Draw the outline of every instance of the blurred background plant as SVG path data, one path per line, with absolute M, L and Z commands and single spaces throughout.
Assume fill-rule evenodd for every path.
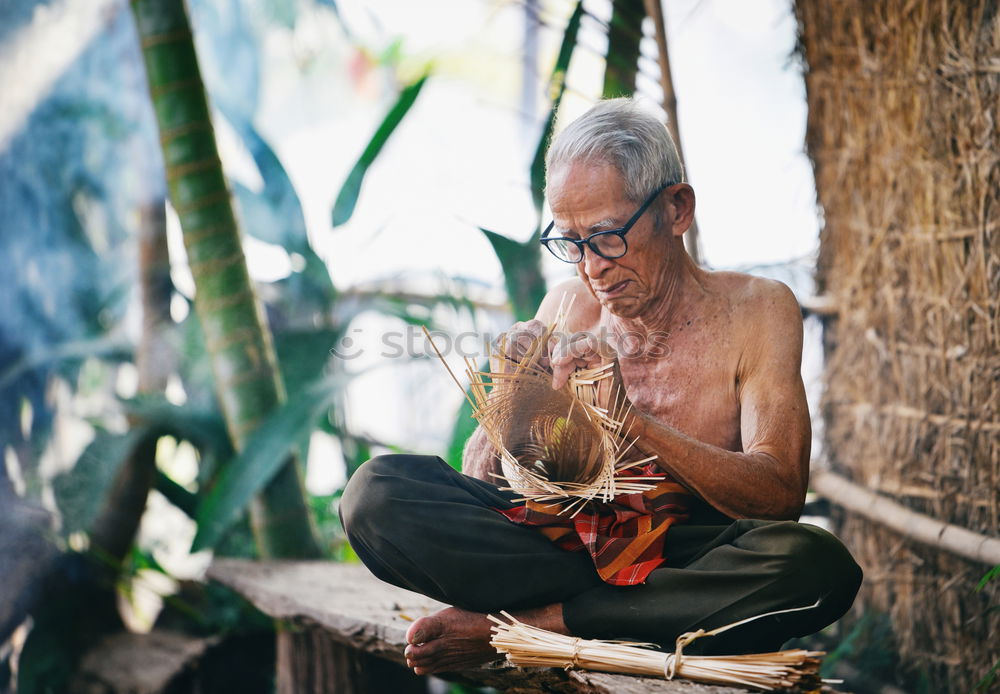
M 447 7 L 456 35 L 426 29 L 428 9 L 401 6 L 383 10 L 332 0 L 190 0 L 188 7 L 224 169 L 235 201 L 249 270 L 265 312 L 287 399 L 235 442 L 219 404 L 212 362 L 193 307 L 194 286 L 175 205 L 167 200 L 167 180 L 140 48 L 147 48 L 124 1 L 12 0 L 0 7 L 0 77 L 11 98 L 0 119 L 0 251 L 8 266 L 0 279 L 7 310 L 0 312 L 0 519 L 9 530 L 0 541 L 0 568 L 7 577 L 0 614 L 0 687 L 15 668 L 21 692 L 63 691 L 83 651 L 104 634 L 166 625 L 195 634 L 258 633 L 272 627 L 233 596 L 197 581 L 213 554 L 251 556 L 257 552 L 246 508 L 294 455 L 309 492 L 306 500 L 323 556 L 352 561 L 336 515 L 337 495 L 351 472 L 374 453 L 396 450 L 438 451 L 457 467 L 472 422 L 420 342 L 401 345 L 408 325 L 487 335 L 533 315 L 548 283 L 569 270 L 543 258 L 537 240 L 544 219 L 543 154 L 561 105 L 571 118 L 596 97 L 642 93 L 660 101 L 655 31 L 642 0 L 604 2 L 486 2 Z M 809 294 L 808 254 L 787 245 L 746 259 Z M 399 28 L 419 15 L 426 40 Z M 211 264 L 198 257 L 199 280 L 213 281 Z M 816 243 L 814 222 L 797 248 L 811 250 Z M 811 192 L 798 201 L 811 216 Z M 791 21 L 775 2 L 772 15 Z

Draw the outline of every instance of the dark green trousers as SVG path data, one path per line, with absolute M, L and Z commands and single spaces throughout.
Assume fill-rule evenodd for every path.
M 481 481 L 456 472 L 438 457 L 388 454 L 367 462 L 352 476 L 341 501 L 341 519 L 352 547 L 377 578 L 452 605 L 479 612 L 511 611 L 562 603 L 565 624 L 575 635 L 587 638 L 619 638 L 653 642 L 670 649 L 679 634 L 701 628 L 710 629 L 759 614 L 820 603 L 816 608 L 757 621 L 715 637 L 701 638 L 689 652 L 716 653 L 763 652 L 778 649 L 785 640 L 817 631 L 845 614 L 861 583 L 861 571 L 844 546 L 834 536 L 815 526 L 785 521 L 738 520 L 727 525 L 678 525 L 669 529 L 666 540 L 667 564 L 653 571 L 644 585 L 620 587 L 608 585 L 599 578 L 588 553 L 562 551 L 536 530 L 511 523 L 494 509 L 514 506 L 513 495 Z

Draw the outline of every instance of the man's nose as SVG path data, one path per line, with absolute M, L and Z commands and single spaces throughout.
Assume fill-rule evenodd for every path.
M 584 244 L 583 249 L 583 257 L 580 263 L 585 274 L 590 278 L 598 277 L 610 267 L 614 264 L 614 262 L 599 255 L 588 246 Z

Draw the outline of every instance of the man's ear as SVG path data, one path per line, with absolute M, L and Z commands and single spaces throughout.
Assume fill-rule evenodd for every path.
M 667 195 L 667 203 L 672 206 L 674 211 L 672 232 L 674 236 L 680 236 L 688 230 L 693 223 L 696 202 L 693 188 L 687 182 L 673 185 L 663 192 Z

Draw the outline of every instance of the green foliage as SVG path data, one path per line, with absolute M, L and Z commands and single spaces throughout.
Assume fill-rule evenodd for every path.
M 998 660 L 982 678 L 976 685 L 972 691 L 974 693 L 993 691 L 993 686 L 1000 681 L 1000 660 Z
M 332 212 L 332 223 L 335 227 L 346 223 L 353 214 L 365 175 L 391 135 L 411 108 L 428 78 L 426 74 L 402 90 L 398 98 L 370 140 L 339 191 Z
M 605 63 L 606 63 L 602 94 L 603 98 L 613 98 L 623 96 L 630 96 L 635 92 L 642 33 L 642 22 L 646 15 L 644 0 L 613 0 L 611 21 L 608 30 L 608 46 Z
M 238 594 L 217 582 L 204 582 L 184 581 L 176 594 L 164 597 L 164 608 L 157 619 L 155 627 L 199 635 L 223 635 L 258 630 L 269 630 L 273 628 L 272 620 L 260 612 Z
M 233 454 L 232 444 L 225 430 L 225 423 L 220 412 L 216 409 L 203 409 L 189 405 L 179 406 L 168 401 L 162 394 L 145 394 L 119 401 L 125 413 L 131 416 L 148 429 L 192 443 L 202 456 L 229 457 Z
M 974 688 L 970 694 L 992 691 L 993 686 L 1000 681 L 1000 659 L 991 666 Z M 994 580 L 1000 579 L 1000 565 L 996 565 L 982 577 L 976 588 L 976 592 L 980 592 L 986 588 L 987 584 Z M 998 609 L 998 606 L 992 606 L 988 611 Z
M 41 494 L 44 480 L 36 465 L 51 434 L 54 399 L 45 394 L 55 376 L 74 384 L 82 361 L 93 355 L 120 362 L 131 358 L 131 347 L 114 331 L 125 314 L 129 288 L 135 280 L 134 247 L 128 218 L 162 183 L 148 171 L 158 162 L 158 156 L 140 157 L 138 161 L 123 161 L 122 152 L 146 152 L 141 143 L 153 137 L 152 120 L 143 109 L 147 96 L 133 88 L 143 75 L 134 68 L 139 53 L 133 36 L 121 30 L 130 28 L 127 15 L 108 16 L 101 41 L 91 41 L 30 110 L 22 127 L 0 147 L 0 211 L 5 233 L 0 233 L 0 253 L 6 262 L 0 277 L 0 296 L 4 296 L 4 309 L 0 314 L 0 441 L 18 451 L 29 495 Z M 29 22 L 38 3 L 25 0 L 4 1 L 0 32 L 13 35 L 28 25 L 15 22 L 9 12 L 23 12 L 23 22 Z M 29 402 L 33 415 L 30 429 L 21 429 L 21 403 Z
M 447 694 L 488 694 L 496 691 L 495 689 L 484 687 L 476 687 L 476 686 L 459 683 L 448 683 Z
M 156 115 L 170 198 L 177 213 L 198 297 L 195 307 L 217 378 L 215 384 L 229 432 L 237 449 L 249 442 L 258 422 L 282 403 L 283 385 L 276 367 L 272 335 L 261 314 L 254 285 L 250 281 L 236 217 L 222 167 L 186 5 L 166 0 L 132 0 L 130 6 L 140 40 L 152 105 Z M 260 502 L 251 508 L 260 553 L 267 556 L 314 557 L 319 554 L 305 502 L 301 480 L 294 459 L 288 456 L 275 470 L 268 470 L 265 486 L 255 486 Z M 274 168 L 277 159 L 251 129 L 244 126 L 259 167 Z M 281 186 L 277 199 L 298 204 L 297 196 L 287 193 L 291 186 Z M 206 501 L 198 513 L 210 513 L 215 507 Z M 233 478 L 228 474 L 220 480 L 221 490 L 231 490 L 223 483 Z M 164 41 L 163 36 L 182 37 Z
M 348 542 L 339 515 L 339 505 L 343 490 L 338 490 L 331 494 L 310 496 L 310 507 L 317 524 L 323 547 L 326 555 L 336 561 L 357 563 L 361 561 Z
M 62 529 L 65 534 L 86 530 L 96 518 L 102 507 L 105 496 L 118 471 L 138 444 L 148 433 L 144 428 L 133 428 L 122 434 L 112 433 L 99 427 L 92 442 L 86 447 L 74 466 L 69 471 L 59 474 L 53 481 L 53 491 L 62 519 Z
M 978 592 L 982 591 L 988 583 L 996 579 L 1000 578 L 1000 564 L 999 564 L 988 571 L 981 579 L 976 588 L 977 593 Z
M 93 356 L 104 368 L 97 385 L 104 388 L 113 363 L 134 360 L 133 347 L 116 332 L 135 281 L 135 209 L 163 196 L 163 168 L 131 16 L 118 12 L 105 31 L 57 83 L 52 95 L 35 109 L 26 128 L 0 156 L 0 171 L 8 185 L 0 186 L 0 215 L 14 228 L 34 229 L 32 234 L 4 235 L 0 246 L 18 271 L 0 280 L 0 287 L 15 299 L 0 323 L 0 439 L 44 447 L 51 415 L 44 394 L 54 374 L 81 389 L 80 365 Z M 253 125 L 259 65 L 239 0 L 193 0 L 189 5 L 199 20 L 198 39 L 221 57 L 222 77 L 210 85 L 218 106 L 252 156 L 264 185 L 259 192 L 231 183 L 249 233 L 301 257 L 292 275 L 272 284 L 266 307 L 276 327 L 274 339 L 282 374 L 292 398 L 272 415 L 241 456 L 235 457 L 217 401 L 205 337 L 193 311 L 169 336 L 180 357 L 178 370 L 188 402 L 180 408 L 155 395 L 114 402 L 107 411 L 116 418 L 128 414 L 130 430 L 118 435 L 96 421 L 97 434 L 74 468 L 53 481 L 66 532 L 87 531 L 127 454 L 143 436 L 170 436 L 192 443 L 199 455 L 198 489 L 193 493 L 159 470 L 155 485 L 174 505 L 201 521 L 218 554 L 245 555 L 252 551 L 245 510 L 247 495 L 253 495 L 327 411 L 348 378 L 323 376 L 329 351 L 361 310 L 379 310 L 415 323 L 420 302 L 386 295 L 341 305 L 325 266 L 309 243 L 299 199 L 275 151 Z M 48 598 L 33 614 L 34 626 L 21 659 L 19 692 L 62 692 L 79 654 L 109 628 L 92 607 L 109 595 L 106 585 L 95 585 L 95 554 L 65 553 L 58 573 L 65 581 L 46 591 Z M 167 598 L 162 623 L 208 634 L 252 623 L 260 615 L 217 586 L 183 585 L 179 595 Z M 416 98 L 427 76 L 407 88 L 365 152 L 373 158 Z M 330 533 L 336 557 L 354 556 L 340 534 L 335 497 L 310 505 L 322 527 Z M 371 456 L 369 442 L 339 427 L 332 430 L 341 437 L 349 469 Z M 117 574 L 126 580 L 140 571 L 162 571 L 152 554 L 134 547 Z M 21 442 L 21 408 L 26 401 L 32 405 L 36 441 Z M 272 0 L 272 17 L 288 25 L 301 3 Z M 192 199 L 220 179 L 205 171 L 189 190 Z M 165 59 L 157 64 L 162 78 L 184 62 Z M 45 281 L 29 282 L 22 273 L 33 266 Z M 393 45 L 380 59 L 397 61 L 399 45 Z M 99 85 L 99 99 L 77 85 Z M 217 474 L 232 459 L 236 465 L 228 475 Z M 235 61 L 242 66 L 235 74 L 224 71 Z M 29 476 L 29 493 L 42 493 Z M 336 11 L 334 0 L 316 0 Z M 446 297 L 456 307 L 464 300 Z
M 472 415 L 472 407 L 467 399 L 463 399 L 452 432 L 446 455 L 446 460 L 455 470 L 462 471 L 462 459 L 465 446 L 468 440 L 474 432 L 477 426 L 477 422 Z
M 349 325 L 349 321 L 340 328 L 290 329 L 275 333 L 275 346 L 281 372 L 288 392 L 293 393 L 309 387 L 321 378 L 330 359 L 330 350 L 341 338 Z
M 522 321 L 532 318 L 545 295 L 545 284 L 541 269 L 541 250 L 538 240 L 540 236 L 545 184 L 545 154 L 551 138 L 557 115 L 566 87 L 566 75 L 576 44 L 584 10 L 582 0 L 576 6 L 567 24 L 549 81 L 552 98 L 552 102 L 530 166 L 530 187 L 538 221 L 535 232 L 527 242 L 520 243 L 492 231 L 479 228 L 487 237 L 503 268 L 505 284 L 516 319 Z
M 577 43 L 577 39 L 584 10 L 582 0 L 579 0 L 568 22 L 560 45 L 560 49 L 549 80 L 552 104 L 530 167 L 530 180 L 532 196 L 540 224 L 541 214 L 544 201 L 545 173 L 545 155 L 554 127 L 558 109 L 566 87 L 566 76 L 572 55 Z
M 198 506 L 198 530 L 192 546 L 192 552 L 213 546 L 252 498 L 267 484 L 286 462 L 293 446 L 304 434 L 314 428 L 319 417 L 336 397 L 350 375 L 339 375 L 324 378 L 292 395 L 285 404 L 273 411 L 253 433 L 241 453 L 224 467 L 214 487 Z
M 103 610 L 105 595 L 97 577 L 105 575 L 96 556 L 69 551 L 61 556 L 56 567 L 47 577 L 43 592 L 45 598 L 32 613 L 33 625 L 20 655 L 16 690 L 21 694 L 61 694 L 66 691 L 66 684 L 82 654 L 104 635 L 122 627 L 115 614 Z
M 72 599 L 68 600 L 64 597 L 57 601 L 71 611 L 59 615 L 54 606 L 47 606 L 33 612 L 34 625 L 19 656 L 17 683 L 17 691 L 23 694 L 58 694 L 65 691 L 65 686 L 82 653 L 82 648 L 72 631 L 63 627 L 63 620 L 76 610 Z
M 821 677 L 832 677 L 836 663 L 842 660 L 850 662 L 854 667 L 878 680 L 893 682 L 897 660 L 894 634 L 889 616 L 883 613 L 873 612 L 866 612 L 837 647 L 824 658 L 820 671 Z
M 536 236 L 523 243 L 517 242 L 490 230 L 479 228 L 489 241 L 503 269 L 505 285 L 517 321 L 526 321 L 532 318 L 545 295 L 545 282 L 541 270 L 540 248 Z
M 192 519 L 196 519 L 199 500 L 198 495 L 188 490 L 158 469 L 153 487 L 172 504 Z

